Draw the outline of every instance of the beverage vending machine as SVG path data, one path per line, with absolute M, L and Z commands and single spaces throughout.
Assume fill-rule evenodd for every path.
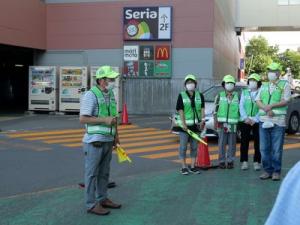
M 29 66 L 29 100 L 28 109 L 34 111 L 56 111 L 58 108 L 58 90 L 57 92 L 58 84 L 58 78 L 55 66 Z
M 116 79 L 115 80 L 115 85 L 113 89 L 114 94 L 117 104 L 117 111 L 120 112 L 121 97 L 121 93 L 120 76 Z M 96 85 L 96 73 L 97 69 L 101 66 L 91 66 L 90 71 L 90 76 L 91 74 L 90 81 L 90 87 L 92 87 Z M 119 72 L 120 74 L 119 67 L 112 67 L 114 71 Z
M 65 67 L 60 67 L 60 73 L 59 75 L 60 79 L 59 85 L 60 83 L 59 105 L 59 111 L 68 112 L 79 112 L 80 108 L 80 101 L 82 96 L 83 96 L 87 89 L 87 69 L 86 67 L 64 66 Z

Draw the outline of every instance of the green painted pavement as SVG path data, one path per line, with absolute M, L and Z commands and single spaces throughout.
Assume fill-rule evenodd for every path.
M 259 172 L 251 171 L 241 171 L 236 167 L 234 170 L 221 170 L 217 169 L 204 171 L 199 175 L 183 176 L 176 170 L 143 174 L 116 179 L 118 186 L 110 191 L 110 196 L 112 200 L 123 203 L 123 208 L 119 210 L 112 210 L 110 216 L 97 216 L 86 213 L 84 208 L 83 191 L 75 186 L 35 193 L 0 199 L 0 225 L 90 225 L 107 225 L 207 225 L 262 225 L 267 217 L 275 199 L 280 183 L 271 181 L 262 181 L 258 179 Z

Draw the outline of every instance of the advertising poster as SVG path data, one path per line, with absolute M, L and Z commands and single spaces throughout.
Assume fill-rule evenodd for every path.
M 153 60 L 154 58 L 154 47 L 149 45 L 145 46 L 140 46 L 140 57 L 139 55 L 140 60 Z
M 138 61 L 139 59 L 139 46 L 137 45 L 125 45 L 123 49 L 124 57 L 124 61 Z
M 138 61 L 124 61 L 124 76 L 127 77 L 136 77 L 134 78 L 138 77 Z
M 139 64 L 139 76 L 142 77 L 153 77 L 154 73 L 154 61 L 140 61 Z
M 171 40 L 171 19 L 172 13 L 171 7 L 125 7 L 123 10 L 123 32 L 124 40 Z
M 155 60 L 169 60 L 171 58 L 170 45 L 159 45 L 155 46 Z
M 158 77 L 170 77 L 171 75 L 172 67 L 171 69 L 172 65 L 170 60 L 162 60 L 160 61 L 155 61 L 155 76 Z

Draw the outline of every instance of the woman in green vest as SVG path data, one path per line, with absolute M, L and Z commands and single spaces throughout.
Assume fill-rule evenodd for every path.
M 253 164 L 254 170 L 258 171 L 261 167 L 260 164 L 261 160 L 261 156 L 259 146 L 259 112 L 258 114 L 259 109 L 255 101 L 259 89 L 261 85 L 261 80 L 260 75 L 254 73 L 249 76 L 247 81 L 248 87 L 243 90 L 242 91 L 240 102 L 240 106 L 239 106 L 241 118 L 241 122 L 239 126 L 241 133 L 240 157 L 241 167 L 242 170 L 248 170 L 248 152 L 249 148 L 250 136 L 251 130 L 254 138 L 254 153 Z
M 181 92 L 178 97 L 177 102 L 176 109 L 178 113 L 176 116 L 176 123 L 181 127 L 181 131 L 179 132 L 180 140 L 179 154 L 179 158 L 182 164 L 181 172 L 183 175 L 187 175 L 190 173 L 198 174 L 200 172 L 195 167 L 195 162 L 197 155 L 198 144 L 196 140 L 190 137 L 186 131 L 189 129 L 194 132 L 198 133 L 202 129 L 204 128 L 205 121 L 204 98 L 202 94 L 196 89 L 197 85 L 197 80 L 195 76 L 190 74 L 185 77 L 184 84 L 186 90 Z M 191 152 L 190 150 L 191 162 L 191 166 L 189 169 L 186 162 L 186 157 L 187 145 L 190 141 Z
M 235 78 L 231 75 L 225 75 L 223 79 L 222 84 L 224 90 L 219 93 L 216 97 L 215 102 L 215 110 L 214 117 L 215 127 L 218 131 L 219 139 L 218 138 L 219 156 L 219 168 L 223 169 L 227 168 L 230 169 L 234 168 L 234 164 L 236 148 L 236 134 L 237 126 L 239 119 L 239 99 L 238 92 L 234 91 L 235 85 Z M 227 158 L 226 155 L 226 147 L 227 143 L 228 145 Z

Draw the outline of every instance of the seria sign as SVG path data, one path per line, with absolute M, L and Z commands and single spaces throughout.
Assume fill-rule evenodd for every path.
M 172 8 L 170 7 L 125 7 L 123 13 L 123 22 L 124 26 L 123 28 L 124 40 L 171 40 L 171 22 L 172 12 L 171 14 Z
M 125 17 L 127 20 L 130 19 L 156 19 L 157 17 L 157 11 L 150 11 L 150 9 L 148 8 L 145 9 L 145 11 L 134 11 L 130 8 L 126 10 L 125 11 Z

